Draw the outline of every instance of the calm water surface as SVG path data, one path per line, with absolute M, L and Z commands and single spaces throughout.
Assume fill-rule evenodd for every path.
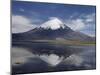
M 13 43 L 12 48 L 12 72 L 13 74 L 17 74 L 34 73 L 47 72 L 64 71 L 81 70 L 93 69 L 97 68 L 94 66 L 96 65 L 95 56 L 96 52 L 95 50 L 95 46 L 73 46 L 59 45 L 55 44 L 57 45 L 45 43 L 34 43 L 30 42 L 24 43 L 26 42 L 22 43 L 20 43 L 16 42 L 18 43 Z

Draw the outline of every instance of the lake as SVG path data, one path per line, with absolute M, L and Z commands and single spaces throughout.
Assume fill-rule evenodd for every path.
M 95 45 L 77 46 L 79 45 L 75 46 L 69 45 L 53 44 L 48 43 L 44 42 L 33 42 L 35 43 L 31 42 L 14 42 L 12 46 L 11 54 L 12 56 L 12 74 L 18 74 L 35 73 L 50 72 L 65 71 L 82 70 L 91 70 L 96 68 L 96 54 Z

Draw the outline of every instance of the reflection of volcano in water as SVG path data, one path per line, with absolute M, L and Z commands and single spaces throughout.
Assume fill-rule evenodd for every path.
M 83 46 L 85 47 L 77 46 L 78 47 L 70 46 L 65 46 L 59 45 L 61 46 L 57 45 L 54 45 L 42 43 L 41 44 L 39 43 L 24 43 L 22 44 L 13 44 L 12 53 L 12 62 L 13 68 L 12 66 L 13 70 L 12 68 L 14 75 L 15 73 L 17 74 L 24 73 L 28 73 L 45 72 L 57 71 L 61 71 L 68 70 L 66 71 L 73 70 L 90 69 L 96 68 L 95 67 L 95 55 L 91 55 L 94 54 L 95 54 L 95 47 L 87 47 Z
M 21 63 L 19 65 L 22 64 L 28 61 L 28 58 L 33 58 L 42 60 L 47 63 L 51 66 L 55 66 L 59 64 L 64 58 L 64 56 L 59 56 L 55 54 L 49 54 L 49 55 L 45 53 L 46 54 L 33 54 L 26 49 L 25 50 L 22 48 L 13 48 L 13 57 L 16 59 L 13 59 L 12 64 L 14 65 L 18 65 L 18 64 L 15 63 L 17 62 Z M 16 54 L 17 52 L 17 56 Z

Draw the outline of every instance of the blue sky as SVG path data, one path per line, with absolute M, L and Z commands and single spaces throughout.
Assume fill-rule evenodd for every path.
M 95 18 L 96 8 L 95 6 L 91 6 L 77 5 L 62 4 L 48 3 L 44 3 L 32 2 L 16 1 L 12 1 L 12 16 L 13 24 L 14 26 L 12 27 L 17 27 L 14 25 L 23 24 L 23 26 L 27 24 L 34 27 L 39 25 L 45 22 L 51 18 L 52 17 L 58 18 L 60 19 L 68 26 L 72 29 L 76 31 L 78 31 L 82 32 L 91 36 L 95 36 Z M 27 26 L 26 26 L 27 28 L 29 27 Z M 19 26 L 18 28 L 20 29 Z M 20 21 L 17 21 L 18 20 Z

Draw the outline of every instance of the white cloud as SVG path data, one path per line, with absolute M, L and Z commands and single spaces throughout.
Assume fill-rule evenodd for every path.
M 12 51 L 12 65 L 18 65 L 26 63 L 30 57 L 33 58 L 36 56 L 30 52 L 29 51 L 29 50 L 23 48 L 13 47 L 11 53 Z M 20 63 L 21 64 L 16 64 L 16 63 Z
M 65 21 L 67 26 L 69 26 L 71 29 L 80 31 L 88 27 L 94 27 L 95 23 L 95 13 L 91 13 L 93 14 L 83 15 L 83 14 L 76 18 L 75 19 L 71 18 Z M 74 17 L 76 15 L 71 15 L 71 17 Z
M 85 21 L 90 22 L 94 20 L 90 18 L 89 18 Z
M 37 26 L 35 24 L 34 26 L 31 22 L 31 20 L 23 16 L 15 15 L 13 15 L 12 18 L 12 33 L 20 33 L 28 31 L 32 29 L 35 29 L 33 28 Z
M 80 30 L 84 29 L 85 25 L 85 24 L 82 19 L 77 19 L 71 20 L 72 19 L 68 20 L 67 19 L 66 24 L 67 26 L 74 30 Z
M 87 22 L 91 22 L 95 21 L 95 13 L 93 13 L 89 15 L 86 15 L 86 20 Z
M 22 12 L 26 11 L 22 8 L 18 9 Z

